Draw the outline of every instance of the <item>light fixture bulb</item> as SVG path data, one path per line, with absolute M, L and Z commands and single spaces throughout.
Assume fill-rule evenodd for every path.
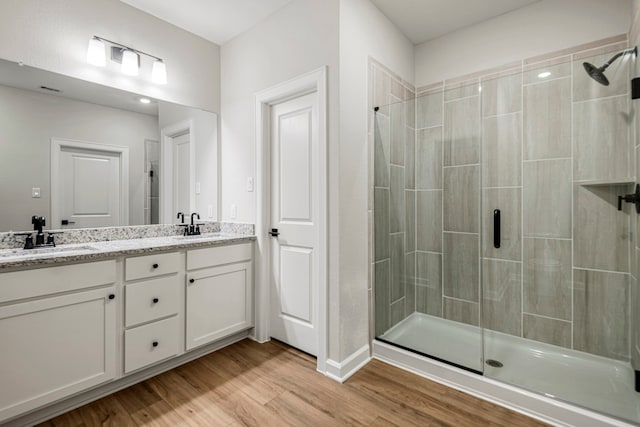
M 123 74 L 131 76 L 137 76 L 139 71 L 139 57 L 137 53 L 132 50 L 123 50 L 122 65 L 121 70 Z
M 167 81 L 166 64 L 161 60 L 157 60 L 153 62 L 152 75 L 152 81 L 157 84 L 163 85 L 167 85 Z
M 94 36 L 90 39 L 88 47 L 87 56 L 87 62 L 92 65 L 99 66 L 106 66 L 106 61 L 105 46 L 103 41 Z

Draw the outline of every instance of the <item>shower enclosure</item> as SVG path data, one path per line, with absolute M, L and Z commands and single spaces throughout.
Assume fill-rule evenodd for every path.
M 406 96 L 403 102 L 390 94 L 385 105 L 376 105 L 373 121 L 373 283 L 376 339 L 473 372 L 622 419 L 640 423 L 640 393 L 635 391 L 633 361 L 638 359 L 636 208 L 617 197 L 635 192 L 636 160 L 635 115 L 630 95 L 630 80 L 635 61 L 634 53 L 621 55 L 603 71 L 610 83 L 598 82 L 583 63 L 604 64 L 617 53 L 625 52 L 628 43 L 623 42 L 528 60 L 497 70 L 419 89 L 416 97 Z

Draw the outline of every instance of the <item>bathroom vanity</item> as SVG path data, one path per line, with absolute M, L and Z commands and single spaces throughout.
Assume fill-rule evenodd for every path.
M 194 238 L 173 236 L 67 245 L 39 253 L 22 250 L 4 251 L 0 259 L 0 378 L 0 423 L 27 424 L 39 421 L 145 379 L 246 337 L 253 326 L 253 236 L 215 233 Z

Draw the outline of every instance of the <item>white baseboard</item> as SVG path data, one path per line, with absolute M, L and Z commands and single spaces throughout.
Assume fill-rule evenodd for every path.
M 556 426 L 597 427 L 631 427 L 632 424 L 591 411 L 476 374 L 413 353 L 379 341 L 373 341 L 373 357 L 384 362 L 447 386 L 464 392 L 539 420 Z
M 334 380 L 343 383 L 371 360 L 370 353 L 370 346 L 366 344 L 341 362 L 337 362 L 328 358 L 326 365 L 326 370 L 325 375 Z

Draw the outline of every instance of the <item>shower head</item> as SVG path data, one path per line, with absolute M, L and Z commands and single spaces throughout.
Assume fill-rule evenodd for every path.
M 607 86 L 610 84 L 607 78 L 604 73 L 605 69 L 604 67 L 597 67 L 587 62 L 583 62 L 583 66 L 588 75 L 596 81 L 602 85 Z
M 605 86 L 609 86 L 609 81 L 604 72 L 612 63 L 620 57 L 629 54 L 633 54 L 637 57 L 637 46 L 632 49 L 628 49 L 618 53 L 615 55 L 601 67 L 597 67 L 588 62 L 584 62 L 583 66 L 588 75 L 596 81 L 601 84 Z

